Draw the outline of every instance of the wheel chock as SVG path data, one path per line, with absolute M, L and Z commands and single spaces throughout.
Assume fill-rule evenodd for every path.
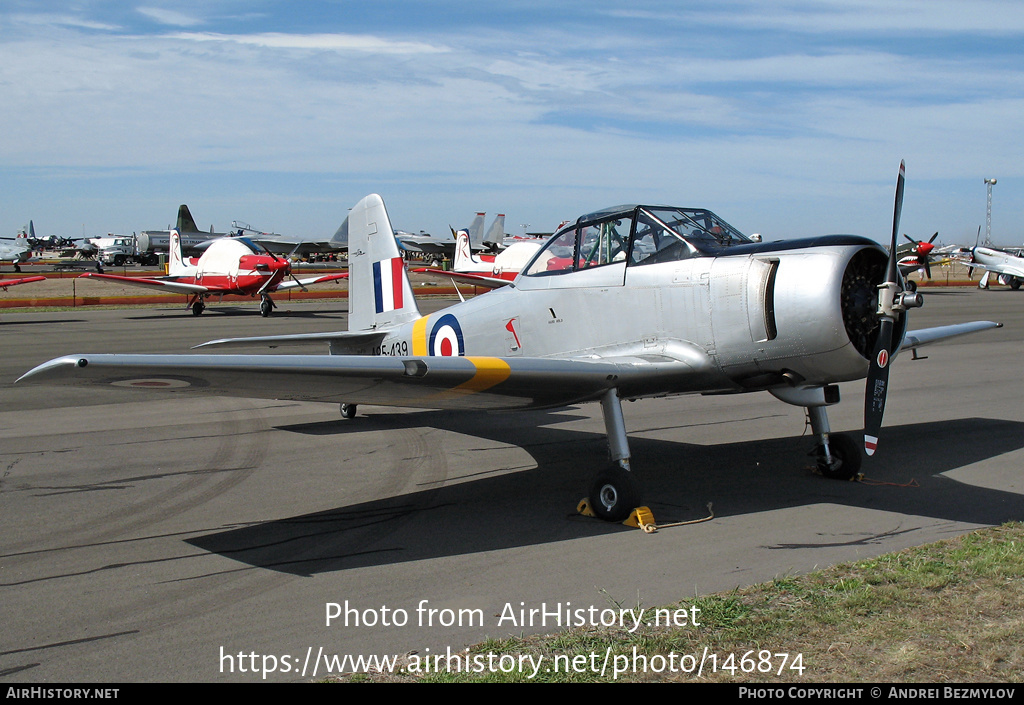
M 646 506 L 642 506 L 634 509 L 629 516 L 623 523 L 625 525 L 640 528 L 647 533 L 653 533 L 657 530 L 652 511 Z
M 642 506 L 634 509 L 626 520 L 622 522 L 623 525 L 641 529 L 648 533 L 654 533 L 657 529 L 652 512 L 647 506 Z M 588 498 L 584 498 L 577 504 L 577 513 L 583 516 L 592 517 L 597 517 L 590 504 Z
M 584 498 L 577 504 L 577 513 L 583 516 L 592 517 L 596 517 L 596 515 L 590 506 L 588 498 Z

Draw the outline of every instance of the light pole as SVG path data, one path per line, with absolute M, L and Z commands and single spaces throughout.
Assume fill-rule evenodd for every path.
M 992 197 L 992 188 L 998 181 L 994 178 L 989 179 L 987 178 L 983 180 L 987 187 L 987 200 L 986 223 L 986 235 L 985 246 L 991 246 L 991 219 Z

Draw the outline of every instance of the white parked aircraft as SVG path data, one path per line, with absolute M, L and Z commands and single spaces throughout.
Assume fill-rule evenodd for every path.
M 971 270 L 976 268 L 987 271 L 978 284 L 980 288 L 988 288 L 988 273 L 996 273 L 999 283 L 1010 286 L 1014 290 L 1018 290 L 1024 282 L 1024 258 L 1001 250 L 976 245 L 970 252 L 970 259 L 966 262 Z

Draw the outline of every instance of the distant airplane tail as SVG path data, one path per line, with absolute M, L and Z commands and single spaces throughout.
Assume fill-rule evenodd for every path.
M 485 212 L 478 212 L 470 226 L 466 230 L 469 236 L 470 244 L 478 249 L 482 248 L 483 240 Z
M 179 208 L 176 228 L 179 233 L 195 233 L 200 232 L 186 204 L 182 204 Z
M 498 214 L 491 226 L 487 232 L 483 239 L 483 244 L 488 245 L 502 246 L 505 238 L 504 226 L 505 214 Z
M 465 230 L 459 230 L 456 234 L 456 245 L 453 266 L 453 270 L 459 272 L 466 272 L 477 271 L 481 269 L 481 263 L 475 259 L 472 254 L 469 233 Z
M 371 194 L 360 201 L 351 211 L 339 231 L 347 233 L 349 249 L 349 331 L 363 331 L 380 329 L 419 319 L 420 315 L 392 227 L 382 199 L 379 195 Z
M 183 257 L 179 232 L 176 230 L 171 230 L 169 238 L 169 259 L 168 274 L 172 276 L 180 276 L 184 274 L 188 271 L 188 267 L 184 261 Z
M 337 250 L 348 250 L 349 237 L 348 230 L 348 218 L 346 218 L 330 240 L 330 245 Z

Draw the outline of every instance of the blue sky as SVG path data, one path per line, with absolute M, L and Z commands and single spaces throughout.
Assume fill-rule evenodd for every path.
M 311 237 L 330 235 L 362 195 L 381 193 L 396 227 L 440 233 L 468 223 L 476 211 L 507 213 L 506 231 L 552 230 L 561 220 L 619 203 L 642 202 L 710 208 L 744 232 L 760 232 L 768 239 L 848 231 L 887 240 L 898 161 L 906 158 L 908 183 L 901 231 L 923 238 L 938 230 L 943 243 L 971 243 L 985 218 L 985 177 L 998 177 L 993 199 L 993 240 L 1004 245 L 1024 243 L 1024 4 L 1016 0 L 698 2 L 513 2 L 498 10 L 489 3 L 452 1 L 301 2 L 212 0 L 178 2 L 89 0 L 62 2 L 3 0 L 0 11 L 0 235 L 9 236 L 32 218 L 39 234 L 88 235 L 166 227 L 187 202 L 201 227 L 227 228 L 236 218 L 267 230 Z

